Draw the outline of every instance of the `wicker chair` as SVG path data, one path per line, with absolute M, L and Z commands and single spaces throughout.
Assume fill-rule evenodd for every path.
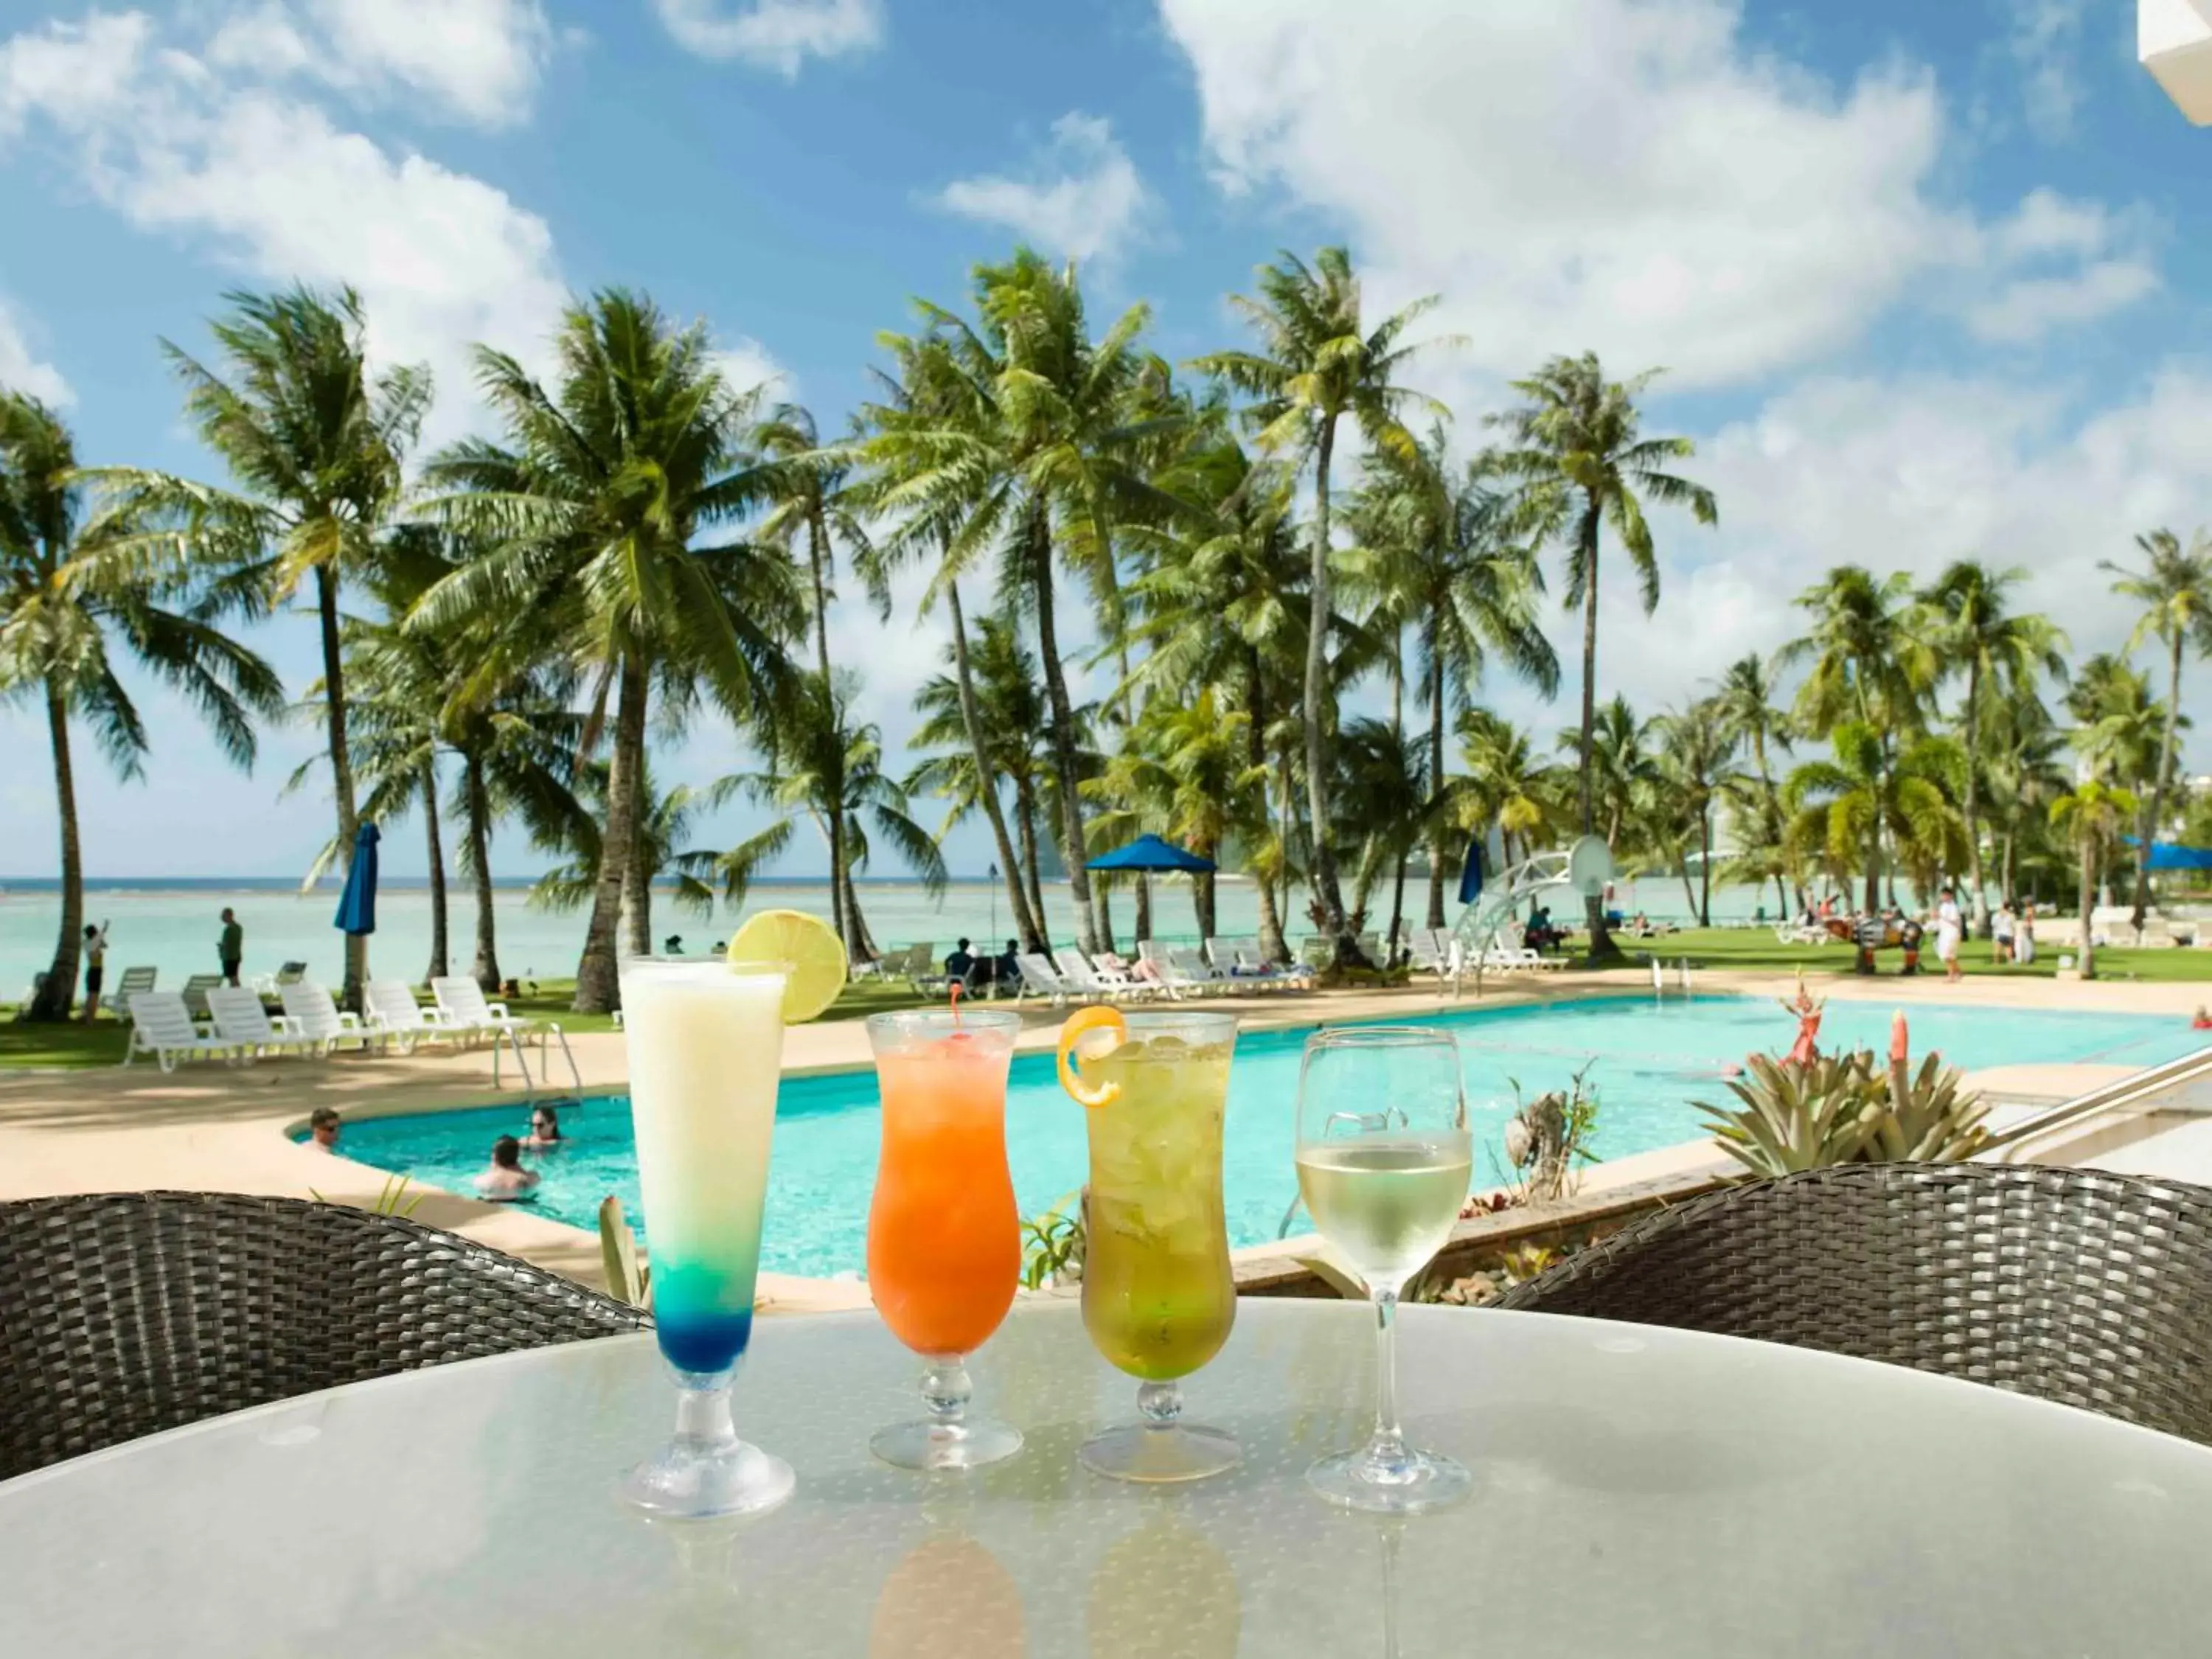
M 2212 1444 L 2212 1189 L 2069 1168 L 1878 1163 L 1823 1170 L 1728 1188 L 1648 1217 L 1505 1294 L 1495 1306 L 1648 1323 L 1780 1342 L 1911 1367 L 2052 1400 Z
M 404 1370 L 635 1330 L 646 1322 L 635 1310 L 481 1245 L 404 1220 L 339 1206 L 222 1194 L 154 1192 L 43 1199 L 0 1205 L 0 1479 L 210 1416 Z

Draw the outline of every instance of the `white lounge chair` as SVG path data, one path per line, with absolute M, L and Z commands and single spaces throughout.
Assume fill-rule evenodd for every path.
M 1234 988 L 1228 975 L 1210 966 L 1197 951 L 1185 948 L 1170 948 L 1167 953 L 1167 962 L 1162 971 L 1170 993 L 1204 995 L 1222 994 Z
M 460 1034 L 447 1028 L 441 1011 L 423 1008 L 417 1001 L 411 987 L 400 980 L 373 979 L 363 988 L 368 1026 L 388 1042 L 396 1043 L 402 1054 L 410 1054 L 418 1042 L 457 1041 Z
M 221 1056 L 228 1059 L 234 1054 L 234 1045 L 202 1032 L 190 1014 L 180 993 L 149 990 L 134 994 L 129 1010 L 131 1024 L 130 1041 L 122 1065 L 128 1066 L 138 1053 L 153 1054 L 163 1073 L 173 1072 L 179 1058 Z
M 206 1000 L 219 1037 L 236 1048 L 241 1060 L 248 1062 L 263 1055 L 304 1053 L 326 1059 L 328 1049 L 319 1038 L 305 1036 L 286 1017 L 272 1022 L 265 1011 L 258 992 L 246 988 L 225 985 L 209 989 Z
M 155 989 L 158 970 L 155 967 L 141 965 L 124 968 L 112 994 L 112 1002 L 118 1010 L 127 1013 L 131 998 L 137 994 Z
M 1052 959 L 1063 981 L 1083 997 L 1106 1000 L 1134 1000 L 1150 994 L 1150 986 L 1133 979 L 1126 971 L 1104 969 L 1072 946 L 1054 951 Z
M 1052 1006 L 1061 1006 L 1079 992 L 1067 983 L 1048 957 L 1037 953 L 1018 953 L 1016 962 L 1021 971 L 1021 983 L 1017 1000 L 1034 995 L 1047 998 Z
M 1443 975 L 1448 966 L 1443 952 L 1438 949 L 1435 932 L 1419 928 L 1413 933 L 1407 942 L 1411 964 L 1414 971 Z
M 207 1000 L 208 992 L 228 982 L 218 974 L 195 974 L 188 977 L 181 993 L 184 1005 L 189 1015 L 195 1019 L 204 1021 L 210 1018 Z
M 376 1034 L 364 1027 L 358 1014 L 338 1009 L 327 988 L 314 981 L 304 980 L 281 987 L 279 995 L 285 1016 L 296 1030 L 321 1042 L 326 1054 L 346 1043 L 368 1052 L 378 1040 Z
M 927 995 L 947 988 L 950 982 L 937 957 L 933 942 L 923 942 L 910 945 L 902 961 L 892 959 L 894 965 L 887 965 L 886 974 L 904 977 L 917 994 Z
M 530 1080 L 520 1043 L 525 1036 L 535 1036 L 543 1052 L 549 1041 L 557 1042 L 567 1060 L 579 1093 L 583 1087 L 580 1073 L 559 1024 L 512 1015 L 505 1003 L 487 1001 L 481 986 L 471 977 L 456 975 L 434 977 L 430 984 L 445 1025 L 454 1032 L 485 1034 L 494 1038 L 494 1085 L 500 1081 L 499 1041 L 503 1037 L 512 1047 L 526 1085 Z

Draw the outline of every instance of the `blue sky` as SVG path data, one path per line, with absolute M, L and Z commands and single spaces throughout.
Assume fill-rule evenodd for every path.
M 87 459 L 210 470 L 179 420 L 156 337 L 198 350 L 226 288 L 349 279 L 364 292 L 380 354 L 431 363 L 441 386 L 432 442 L 477 427 L 465 368 L 472 339 L 533 355 L 568 294 L 619 282 L 709 322 L 737 373 L 775 375 L 833 428 L 863 390 L 875 331 L 902 325 L 911 295 L 958 301 L 969 267 L 1023 239 L 1081 260 L 1098 323 L 1139 298 L 1153 306 L 1157 347 L 1177 359 L 1237 337 L 1222 298 L 1277 247 L 1349 242 L 1379 306 L 1441 292 L 1436 329 L 1467 337 L 1421 371 L 1474 443 L 1509 379 L 1553 351 L 1596 347 L 1618 371 L 1667 365 L 1650 421 L 1699 441 L 1692 472 L 1720 492 L 1721 528 L 1663 526 L 1666 599 L 1647 623 L 1625 595 L 1604 613 L 1604 681 L 1653 708 L 1792 630 L 1790 598 L 1832 562 L 1933 568 L 1963 554 L 2024 566 L 2081 652 L 2118 644 L 2128 625 L 2095 562 L 2128 556 L 2135 531 L 2203 522 L 2212 423 L 2211 253 L 2198 232 L 2212 204 L 2212 133 L 2190 129 L 2133 60 L 2132 8 L 2079 0 L 1732 5 L 1719 0 L 189 0 L 135 10 L 0 1 L 0 380 L 63 403 Z M 282 873 L 303 867 L 328 830 L 324 800 L 276 792 L 312 734 L 272 732 L 250 778 L 224 767 L 188 716 L 149 690 L 156 752 L 139 784 L 81 768 L 88 866 L 94 874 Z M 842 605 L 833 643 L 869 672 L 866 706 L 897 751 L 941 642 L 936 626 Z M 26 711 L 0 711 L 0 873 L 48 874 L 56 857 L 44 734 Z M 312 627 L 287 617 L 256 638 L 296 686 L 313 674 Z M 704 733 L 661 769 L 700 781 L 740 763 L 734 738 Z M 1504 684 L 1491 700 L 1548 730 L 1566 715 Z M 386 839 L 392 869 L 420 867 L 411 826 Z M 981 869 L 981 840 L 959 834 L 954 867 Z M 538 862 L 510 841 L 502 873 Z

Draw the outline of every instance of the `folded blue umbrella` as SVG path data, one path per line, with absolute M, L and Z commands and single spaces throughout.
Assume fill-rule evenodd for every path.
M 346 883 L 334 921 L 335 927 L 350 935 L 368 935 L 375 931 L 375 899 L 378 879 L 378 844 L 380 834 L 373 823 L 362 823 L 358 828 Z
M 1462 866 L 1459 888 L 1458 902 L 1463 906 L 1474 903 L 1480 892 L 1483 883 L 1482 866 L 1484 836 L 1479 833 L 1471 838 Z

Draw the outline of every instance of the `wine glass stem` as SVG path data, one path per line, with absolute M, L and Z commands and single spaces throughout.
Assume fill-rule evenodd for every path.
M 733 1372 L 713 1374 L 678 1372 L 678 1411 L 675 1444 L 686 1455 L 700 1458 L 725 1453 L 737 1444 L 731 1402 Z
M 933 1429 L 957 1430 L 963 1425 L 967 1407 L 972 1395 L 972 1383 L 961 1355 L 933 1357 L 926 1363 L 921 1379 L 921 1389 L 928 1419 Z
M 1148 1381 L 1140 1384 L 1138 1401 L 1140 1419 L 1147 1428 L 1164 1430 L 1176 1427 L 1182 1407 L 1180 1383 L 1176 1381 Z
M 1400 1426 L 1395 1384 L 1395 1334 L 1398 1289 L 1395 1285 L 1375 1289 L 1370 1294 L 1377 1321 L 1376 1424 L 1368 1450 L 1368 1464 L 1379 1474 L 1393 1477 L 1401 1474 L 1407 1458 Z

